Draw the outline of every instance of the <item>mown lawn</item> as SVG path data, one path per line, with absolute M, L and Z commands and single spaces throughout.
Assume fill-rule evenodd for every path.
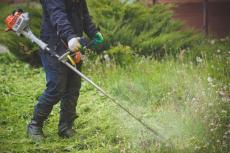
M 26 138 L 26 126 L 30 119 L 32 114 L 33 108 L 37 98 L 41 93 L 45 86 L 43 69 L 34 69 L 29 66 L 18 61 L 10 55 L 1 55 L 0 76 L 0 94 L 0 113 L 0 152 L 67 152 L 71 151 L 82 152 L 117 152 L 122 142 L 122 137 L 117 131 L 115 122 L 113 117 L 111 114 L 111 109 L 107 106 L 104 97 L 98 96 L 94 90 L 83 83 L 83 87 L 79 101 L 78 114 L 80 116 L 75 125 L 78 134 L 74 138 L 67 140 L 59 138 L 57 134 L 58 117 L 59 107 L 55 107 L 48 121 L 46 122 L 44 130 L 47 137 L 46 142 L 39 144 L 35 144 Z

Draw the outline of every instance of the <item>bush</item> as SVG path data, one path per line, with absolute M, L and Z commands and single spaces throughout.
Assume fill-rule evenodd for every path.
M 125 1 L 115 0 L 111 1 L 103 0 L 89 0 L 88 2 L 90 10 L 90 14 L 93 16 L 93 20 L 100 28 L 105 38 L 106 42 L 95 50 L 104 50 L 111 52 L 109 56 L 117 56 L 113 58 L 118 64 L 125 65 L 124 61 L 129 62 L 129 60 L 124 60 L 123 57 L 128 53 L 122 53 L 127 49 L 129 50 L 129 54 L 162 58 L 166 55 L 172 55 L 175 57 L 183 50 L 190 51 L 189 56 L 194 60 L 197 56 L 201 57 L 202 51 L 198 48 L 207 48 L 209 45 L 206 38 L 200 34 L 195 33 L 191 30 L 182 30 L 182 23 L 172 19 L 172 11 L 169 9 L 173 6 L 158 4 L 151 8 L 146 8 L 141 4 L 136 2 L 132 3 L 128 3 Z M 0 42 L 8 47 L 19 59 L 37 65 L 39 62 L 38 51 L 38 47 L 24 38 L 19 38 L 14 34 L 4 33 L 0 33 Z M 31 28 L 36 35 L 39 35 L 41 18 L 41 9 L 37 8 L 30 9 L 25 7 L 25 5 L 0 5 L 1 13 L 0 17 L 3 19 L 13 10 L 18 7 L 20 7 L 30 12 L 31 18 Z M 2 21 L 0 24 L 3 30 L 4 25 Z M 113 54 L 115 50 L 116 54 Z
M 106 52 L 110 57 L 111 58 L 112 58 L 116 65 L 119 65 L 124 67 L 128 64 L 130 64 L 135 60 L 133 54 L 132 56 L 132 51 L 130 47 L 128 46 L 124 46 L 120 44 L 116 46 L 111 48 Z
M 95 1 L 91 0 L 90 3 L 92 9 L 91 11 L 95 21 L 100 27 L 102 31 L 106 38 L 107 42 L 104 47 L 106 49 L 110 48 L 110 46 L 114 46 L 120 44 L 131 47 L 134 53 L 138 53 L 140 55 L 161 57 L 167 53 L 168 54 L 176 55 L 180 50 L 192 47 L 201 41 L 202 37 L 190 30 L 182 30 L 182 23 L 178 21 L 173 20 L 172 17 L 173 14 L 170 8 L 173 6 L 167 5 L 158 4 L 151 8 L 147 8 L 139 3 L 123 3 L 118 0 L 112 1 L 107 1 L 103 0 L 99 1 Z

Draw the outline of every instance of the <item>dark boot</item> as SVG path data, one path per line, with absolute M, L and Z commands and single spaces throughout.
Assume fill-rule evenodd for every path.
M 29 137 L 34 141 L 40 141 L 45 139 L 43 138 L 45 138 L 42 130 L 44 121 L 46 120 L 52 109 L 53 105 L 49 104 L 47 103 L 49 102 L 44 102 L 38 101 L 37 105 L 35 106 L 33 116 L 31 122 L 28 124 L 27 129 L 27 133 L 28 137 Z
M 45 137 L 44 136 L 42 129 L 42 124 L 38 124 L 38 122 L 37 122 L 33 120 L 32 120 L 30 124 L 28 124 L 27 131 L 27 136 L 33 140 L 31 141 L 38 142 L 43 141 Z
M 59 131 L 58 134 L 60 137 L 65 138 L 70 138 L 74 136 L 75 136 L 76 132 L 73 128 L 68 128 L 70 129 L 67 129 L 63 131 Z
M 74 136 L 75 136 L 76 133 L 74 129 L 73 128 L 73 123 L 68 123 L 66 122 L 62 123 L 64 122 L 60 123 L 59 122 L 59 126 L 58 135 L 63 138 L 70 138 Z
M 70 107 L 68 110 L 66 106 L 64 110 L 62 106 L 62 109 L 60 113 L 60 118 L 58 130 L 58 135 L 63 138 L 70 138 L 74 136 L 76 132 L 75 131 L 73 128 L 73 124 L 75 119 L 77 118 L 76 109 L 75 107 L 73 111 L 71 111 Z M 76 106 L 77 105 L 73 106 L 76 107 Z M 67 110 L 69 111 L 66 111 Z

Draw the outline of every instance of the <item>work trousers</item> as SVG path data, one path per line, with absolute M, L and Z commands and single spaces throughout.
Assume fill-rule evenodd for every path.
M 46 76 L 46 88 L 43 93 L 38 99 L 38 103 L 36 105 L 34 110 L 34 114 L 32 119 L 42 126 L 45 119 L 47 119 L 54 105 L 60 101 L 60 112 L 59 127 L 59 131 L 61 132 L 69 128 L 72 128 L 73 123 L 77 116 L 76 111 L 77 102 L 81 86 L 81 78 L 71 70 L 49 53 L 45 51 L 41 50 L 40 53 L 42 63 Z M 62 44 L 58 46 L 52 46 L 52 50 L 59 54 L 62 54 L 66 51 Z M 81 64 L 76 67 L 80 70 Z

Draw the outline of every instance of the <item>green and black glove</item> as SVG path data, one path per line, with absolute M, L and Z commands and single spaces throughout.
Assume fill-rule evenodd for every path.
M 94 38 L 94 45 L 102 44 L 104 41 L 104 39 L 101 33 L 99 32 L 97 32 L 94 37 L 93 40 Z

